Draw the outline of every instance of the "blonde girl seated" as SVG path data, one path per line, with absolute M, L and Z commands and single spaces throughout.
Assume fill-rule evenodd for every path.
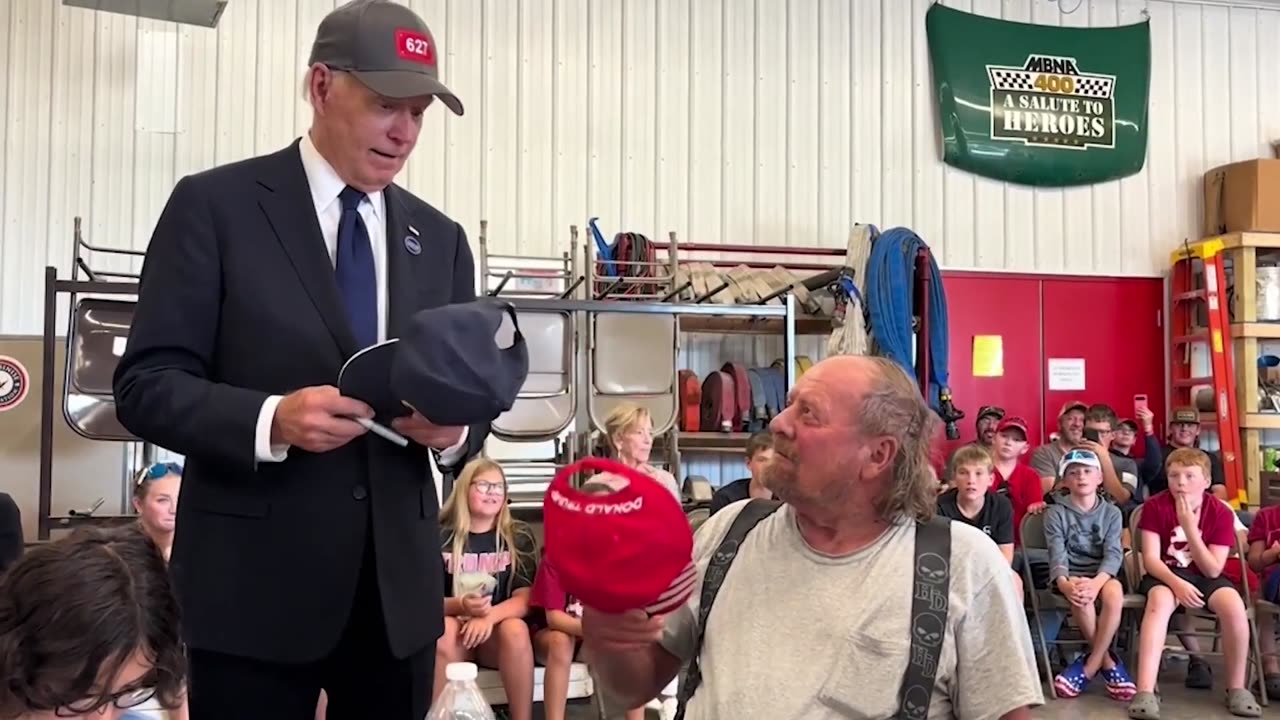
M 536 569 L 535 541 L 527 526 L 512 519 L 507 502 L 507 482 L 500 464 L 480 457 L 465 466 L 440 512 L 441 550 L 446 594 L 444 632 L 437 644 L 433 698 L 439 695 L 445 684 L 444 668 L 451 662 L 470 661 L 499 670 L 507 698 L 511 720 L 530 720 L 532 713 L 533 683 L 533 657 L 529 629 L 524 620 L 529 610 L 528 597 Z

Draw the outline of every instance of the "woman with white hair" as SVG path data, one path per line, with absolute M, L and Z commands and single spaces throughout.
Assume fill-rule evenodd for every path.
M 655 479 L 670 491 L 677 500 L 681 499 L 680 488 L 675 478 L 668 472 L 649 463 L 653 440 L 653 425 L 649 410 L 634 403 L 621 403 L 605 419 L 606 439 L 613 458 L 622 464 L 635 469 Z

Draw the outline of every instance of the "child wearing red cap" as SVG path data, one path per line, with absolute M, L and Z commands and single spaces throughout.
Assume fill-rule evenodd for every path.
M 992 453 L 994 464 L 994 478 L 993 491 L 1008 496 L 1013 510 L 1014 547 L 1021 547 L 1020 531 L 1022 522 L 1028 511 L 1038 512 L 1044 508 L 1042 483 L 1036 471 L 1020 461 L 1029 448 L 1027 423 L 1022 417 L 1010 416 L 1000 420 L 992 445 Z
M 480 457 L 465 465 L 439 514 L 445 597 L 445 629 L 437 644 L 433 698 L 439 695 L 445 684 L 444 669 L 451 662 L 472 661 L 500 672 L 512 720 L 530 720 L 532 713 L 533 683 L 533 655 L 528 627 L 524 620 L 529 608 L 528 600 L 536 565 L 535 543 L 528 527 L 512 519 L 506 497 L 507 483 L 500 464 Z

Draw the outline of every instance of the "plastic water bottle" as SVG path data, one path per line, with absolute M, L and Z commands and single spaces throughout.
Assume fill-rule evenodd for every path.
M 449 663 L 446 668 L 447 684 L 427 715 L 426 720 L 496 720 L 491 707 L 485 700 L 477 684 L 478 668 L 474 663 L 467 662 Z

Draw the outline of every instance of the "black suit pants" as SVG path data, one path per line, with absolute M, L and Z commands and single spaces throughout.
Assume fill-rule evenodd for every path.
M 352 611 L 338 645 L 329 656 L 317 662 L 297 665 L 275 663 L 192 649 L 190 653 L 190 720 L 313 720 L 321 688 L 328 694 L 327 720 L 421 720 L 428 712 L 433 680 L 435 649 L 432 645 L 404 659 L 396 659 L 390 651 L 377 581 L 372 536 L 366 539 L 363 562 Z

